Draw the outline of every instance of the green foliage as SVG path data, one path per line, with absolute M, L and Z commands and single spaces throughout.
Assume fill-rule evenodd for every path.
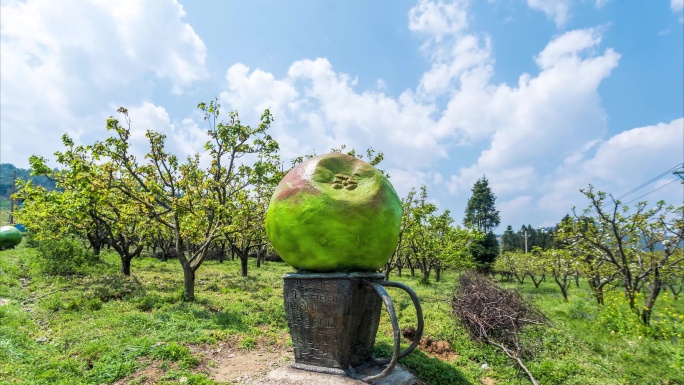
M 475 228 L 479 231 L 486 234 L 495 229 L 500 223 L 499 211 L 496 210 L 495 203 L 496 197 L 489 186 L 489 180 L 484 176 L 477 180 L 472 189 L 472 194 L 468 201 L 463 222 L 466 227 Z
M 657 318 L 653 320 L 649 326 L 644 325 L 638 315 L 634 311 L 630 309 L 622 294 L 611 292 L 606 295 L 605 303 L 600 314 L 599 323 L 605 330 L 611 333 L 619 333 L 631 337 L 642 338 L 649 337 L 659 339 L 671 340 L 676 343 L 684 338 L 684 309 L 680 309 L 670 306 L 666 306 L 657 312 Z M 669 302 L 668 294 L 666 292 L 661 300 Z M 640 292 L 636 294 L 637 299 L 643 296 Z
M 45 239 L 39 242 L 38 249 L 38 265 L 40 269 L 44 274 L 65 276 L 83 273 L 85 268 L 96 260 L 96 259 L 86 248 L 80 240 L 67 236 L 60 239 Z
M 440 271 L 446 268 L 452 268 L 461 270 L 473 267 L 473 262 L 468 251 L 469 244 L 480 241 L 484 235 L 475 230 L 453 226 L 453 220 L 448 209 L 438 216 L 436 205 L 428 201 L 427 188 L 422 186 L 419 195 L 413 188 L 402 201 L 402 210 L 403 210 L 399 241 L 394 254 L 383 269 L 387 275 L 395 268 L 402 268 L 406 266 L 419 267 L 423 277 L 422 282 L 426 285 L 430 280 L 430 273 L 434 270 Z M 439 280 L 439 276 L 435 276 L 436 280 Z
M 499 246 L 494 233 L 490 231 L 485 237 L 478 241 L 470 243 L 469 247 L 469 251 L 479 270 L 489 271 L 499 253 Z
M 178 344 L 174 342 L 163 344 L 153 349 L 151 355 L 153 358 L 177 362 L 182 369 L 190 368 L 195 366 L 199 363 L 199 359 L 196 358 L 187 347 Z

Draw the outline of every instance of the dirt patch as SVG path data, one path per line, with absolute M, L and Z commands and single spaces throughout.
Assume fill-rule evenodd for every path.
M 187 345 L 192 354 L 200 360 L 199 364 L 190 371 L 194 373 L 201 373 L 218 383 L 245 384 L 251 383 L 254 379 L 265 375 L 276 368 L 287 365 L 295 361 L 291 348 L 287 348 L 282 345 L 265 346 L 260 344 L 253 350 L 244 350 L 236 347 L 236 341 L 226 342 L 215 345 Z M 178 365 L 174 362 L 147 359 L 142 357 L 140 363 L 143 368 L 128 376 L 114 383 L 113 385 L 125 385 L 133 382 L 137 384 L 146 385 L 157 384 L 160 378 L 164 377 L 169 370 L 178 370 Z
M 9 299 L 0 298 L 0 306 L 5 306 L 9 304 L 10 303 Z
M 434 340 L 429 337 L 425 337 L 420 340 L 419 348 L 430 356 L 438 358 L 443 361 L 450 362 L 457 358 L 459 356 L 454 352 L 453 352 L 449 343 L 445 341 L 439 340 Z
M 450 345 L 447 341 L 440 340 L 436 340 L 428 336 L 426 336 L 421 338 L 418 348 L 432 357 L 435 357 L 443 361 L 450 362 L 459 356 L 453 351 Z M 402 329 L 402 334 L 408 341 L 412 341 L 415 335 L 415 329 L 411 327 Z
M 249 350 L 249 351 L 233 349 L 223 349 L 204 357 L 207 359 L 205 360 L 199 369 L 216 382 L 247 383 L 257 378 L 265 375 L 275 369 L 293 362 L 294 358 L 292 351 L 260 349 Z
M 485 385 L 495 385 L 495 381 L 491 378 L 490 377 L 486 377 L 479 380 Z

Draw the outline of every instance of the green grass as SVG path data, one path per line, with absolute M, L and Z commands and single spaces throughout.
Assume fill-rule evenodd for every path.
M 293 270 L 285 264 L 271 263 L 257 270 L 251 260 L 249 277 L 239 277 L 239 262 L 205 262 L 197 274 L 196 303 L 182 302 L 182 273 L 177 261 L 162 262 L 150 258 L 134 259 L 131 279 L 120 275 L 117 255 L 105 253 L 99 262 L 85 267 L 83 273 L 70 279 L 42 274 L 36 263 L 35 251 L 22 244 L 18 249 L 0 252 L 0 298 L 10 302 L 0 307 L 0 384 L 107 384 L 122 379 L 154 361 L 162 363 L 165 373 L 159 380 L 169 383 L 186 376 L 188 383 L 213 384 L 197 367 L 203 358 L 194 347 L 216 346 L 220 343 L 239 349 L 268 348 L 282 352 L 290 346 L 282 300 L 282 275 Z M 552 327 L 528 333 L 525 337 L 539 345 L 538 355 L 526 362 L 541 384 L 684 384 L 684 349 L 675 333 L 682 328 L 683 300 L 663 299 L 655 312 L 654 321 L 667 325 L 667 337 L 648 334 L 643 329 L 624 327 L 626 321 L 606 316 L 613 307 L 600 312 L 584 286 L 572 289 L 569 303 L 564 303 L 553 283 L 546 281 L 537 290 L 530 284 L 516 287 L 540 306 L 552 321 Z M 494 348 L 471 341 L 450 314 L 449 300 L 457 276 L 448 272 L 440 283 L 419 286 L 418 279 L 390 277 L 414 288 L 422 300 L 425 317 L 425 334 L 435 339 L 448 341 L 458 356 L 451 362 L 445 362 L 417 350 L 401 362 L 413 371 L 427 384 L 480 384 L 482 378 L 489 377 L 497 384 L 527 384 L 527 379 L 511 362 Z M 415 314 L 409 298 L 399 290 L 391 288 L 401 328 L 415 324 Z M 376 355 L 389 355 L 391 328 L 387 316 L 383 315 L 376 348 Z M 485 362 L 491 369 L 481 369 Z M 650 330 L 662 330 L 658 325 Z
M 9 208 L 9 204 L 7 204 L 7 207 L 4 207 L 4 202 L 0 203 L 0 226 L 4 226 L 9 224 L 10 212 Z

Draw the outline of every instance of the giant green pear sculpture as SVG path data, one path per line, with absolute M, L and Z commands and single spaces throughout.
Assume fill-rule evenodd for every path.
M 0 229 L 0 250 L 12 248 L 20 244 L 22 240 L 22 234 L 18 229 L 13 226 L 2 226 Z
M 379 269 L 389 260 L 398 242 L 402 212 L 401 200 L 385 176 L 368 163 L 354 157 L 339 153 L 332 153 L 309 159 L 290 170 L 277 187 L 269 204 L 265 225 L 267 234 L 272 245 L 285 262 L 300 270 L 323 272 L 342 271 L 370 271 Z

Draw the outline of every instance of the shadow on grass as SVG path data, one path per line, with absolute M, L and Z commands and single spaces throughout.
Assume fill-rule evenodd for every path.
M 464 377 L 460 370 L 436 358 L 431 357 L 417 349 L 406 357 L 401 359 L 399 362 L 417 376 L 425 385 L 475 385 Z M 392 348 L 388 343 L 379 343 L 374 350 L 375 355 L 381 357 L 390 357 Z

